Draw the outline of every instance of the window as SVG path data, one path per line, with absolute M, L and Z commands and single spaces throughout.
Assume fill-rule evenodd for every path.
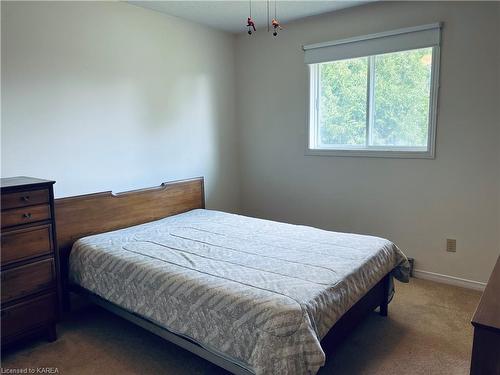
M 439 56 L 440 24 L 400 30 L 342 41 L 304 46 L 306 62 L 309 66 L 310 81 L 308 154 L 319 155 L 402 157 L 416 157 L 433 158 L 434 147 Z

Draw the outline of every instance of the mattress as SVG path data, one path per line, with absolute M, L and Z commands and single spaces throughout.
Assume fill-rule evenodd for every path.
M 209 210 L 199 209 L 138 226 L 83 238 L 74 244 L 70 257 L 70 281 L 123 308 L 139 315 L 175 333 L 191 339 L 208 350 L 224 357 L 257 374 L 315 374 L 325 362 L 325 355 L 319 342 L 340 317 L 390 271 L 399 281 L 408 282 L 408 264 L 405 256 L 392 242 L 378 237 L 334 232 Z

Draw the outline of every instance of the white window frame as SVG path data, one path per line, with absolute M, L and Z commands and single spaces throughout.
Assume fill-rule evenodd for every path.
M 319 63 L 307 64 L 308 76 L 306 134 L 306 146 L 305 155 L 324 156 L 402 158 L 418 158 L 435 159 L 435 152 L 439 83 L 440 49 L 440 44 L 432 46 L 423 46 L 419 48 L 432 48 L 431 82 L 429 99 L 428 132 L 427 147 L 403 147 L 381 146 L 371 146 L 369 141 L 370 133 L 370 120 L 372 124 L 373 108 L 374 73 L 375 54 L 357 57 L 368 57 L 368 81 L 367 90 L 372 92 L 367 93 L 367 129 L 366 133 L 367 139 L 366 145 L 361 146 L 351 145 L 318 145 L 317 141 L 319 138 L 317 132 L 319 127 L 318 120 L 320 83 L 319 76 Z M 320 43 L 303 47 L 304 50 L 354 43 L 359 41 L 363 42 L 372 39 L 379 39 L 389 36 L 403 34 L 437 27 L 441 28 L 441 23 L 402 29 L 332 42 Z M 395 52 L 403 52 L 418 48 L 398 48 Z M 334 59 L 335 62 L 341 59 Z

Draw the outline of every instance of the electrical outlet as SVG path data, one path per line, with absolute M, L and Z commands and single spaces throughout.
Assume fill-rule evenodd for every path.
M 447 239 L 446 244 L 446 251 L 449 252 L 456 252 L 456 239 Z

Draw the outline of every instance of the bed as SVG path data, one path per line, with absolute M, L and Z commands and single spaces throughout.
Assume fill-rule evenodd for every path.
M 407 282 L 408 272 L 406 257 L 392 242 L 381 238 L 334 232 L 204 209 L 203 178 L 164 184 L 159 188 L 114 195 L 109 192 L 56 200 L 56 214 L 59 244 L 63 261 L 64 291 L 72 290 L 84 295 L 100 305 L 236 374 L 315 374 L 325 362 L 324 345 L 342 336 L 367 312 L 379 306 L 382 315 L 387 315 L 387 306 L 392 294 L 392 276 Z

